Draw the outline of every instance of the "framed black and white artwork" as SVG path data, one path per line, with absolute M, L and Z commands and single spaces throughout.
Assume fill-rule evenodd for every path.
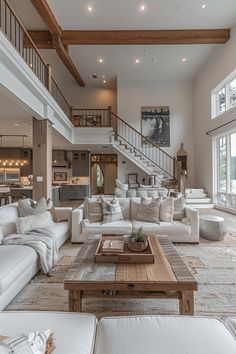
M 159 146 L 166 147 L 170 147 L 170 111 L 169 106 L 156 106 L 152 107 L 141 107 L 141 132 L 143 136 L 144 136 L 153 143 Z M 143 144 L 148 146 L 148 141 L 143 138 Z

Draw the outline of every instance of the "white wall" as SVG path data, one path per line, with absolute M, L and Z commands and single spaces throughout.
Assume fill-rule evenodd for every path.
M 217 45 L 213 50 L 196 77 L 194 87 L 195 94 L 194 111 L 195 111 L 194 126 L 195 156 L 195 160 L 196 182 L 199 187 L 205 187 L 212 196 L 213 191 L 213 175 L 212 138 L 206 134 L 206 132 L 223 124 L 230 121 L 235 118 L 235 110 L 228 112 L 215 119 L 211 120 L 211 91 L 233 71 L 236 69 L 236 63 L 235 59 L 236 51 L 236 27 L 235 25 L 231 32 L 231 38 L 225 45 Z M 236 127 L 235 123 L 225 127 L 224 129 L 231 129 Z M 218 130 L 212 135 L 221 133 L 223 130 Z
M 142 183 L 142 179 L 145 178 L 146 180 L 146 184 L 149 184 L 149 176 L 143 171 L 134 164 L 120 153 L 117 154 L 118 158 L 118 172 L 117 170 L 118 175 L 118 179 L 119 179 L 124 183 L 128 183 L 128 174 L 138 173 L 138 182 L 141 183 Z
M 100 109 L 109 107 L 107 106 L 112 106 L 112 110 L 115 114 L 117 110 L 117 93 L 116 89 L 111 89 L 92 87 L 87 87 L 83 88 L 79 87 L 76 82 L 71 81 L 71 82 L 60 83 L 61 90 L 66 93 L 66 96 L 70 104 L 75 108 L 97 108 Z
M 173 156 L 175 156 L 180 147 L 180 143 L 184 142 L 184 148 L 188 154 L 188 185 L 194 185 L 194 155 L 193 132 L 193 86 L 192 81 L 182 80 L 184 81 L 132 81 L 120 80 L 118 77 L 117 88 L 117 106 L 118 116 L 125 120 L 135 128 L 140 131 L 141 129 L 141 106 L 152 106 L 165 105 L 170 106 L 170 112 L 171 116 L 170 121 L 170 138 L 171 146 L 168 148 L 162 148 L 167 152 Z

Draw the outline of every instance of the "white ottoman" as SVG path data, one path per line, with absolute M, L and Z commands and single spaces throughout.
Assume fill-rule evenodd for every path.
M 201 236 L 206 239 L 214 241 L 219 241 L 224 239 L 226 233 L 224 219 L 225 218 L 213 215 L 201 215 L 200 218 L 200 236 Z

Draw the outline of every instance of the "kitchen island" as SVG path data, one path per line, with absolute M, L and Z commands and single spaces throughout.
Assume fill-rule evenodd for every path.
M 10 187 L 10 193 L 12 197 L 13 201 L 13 202 L 19 200 L 17 199 L 26 198 L 32 198 L 32 191 L 33 187 L 31 186 L 25 186 L 23 187 Z M 60 192 L 61 186 L 57 185 L 57 186 L 52 185 L 52 198 L 53 204 L 55 207 L 60 206 Z

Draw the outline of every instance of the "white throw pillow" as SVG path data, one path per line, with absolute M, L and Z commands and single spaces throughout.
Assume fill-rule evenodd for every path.
M 173 219 L 176 220 L 182 220 L 185 216 L 185 196 L 182 196 L 174 200 L 174 212 Z
M 117 198 L 116 197 L 110 202 L 109 202 L 103 199 L 102 202 L 103 219 L 103 223 L 107 223 L 116 221 L 123 220 L 123 214 Z
M 129 186 L 130 185 L 122 183 L 119 179 L 116 179 L 116 184 L 117 188 L 118 188 L 124 191 L 128 190 Z
M 118 198 L 125 198 L 126 196 L 126 191 L 119 188 L 115 188 L 115 196 Z
M 47 211 L 48 207 L 47 208 L 47 203 L 45 198 L 41 198 L 38 202 L 34 202 L 34 201 L 28 198 L 26 199 L 20 199 L 18 202 L 18 209 L 20 217 L 25 217 L 30 215 L 34 215 L 43 213 Z
M 169 198 L 164 199 L 161 201 L 160 210 L 160 220 L 166 222 L 171 222 L 173 221 L 174 205 L 174 199 L 171 197 L 167 197 Z
M 136 220 L 149 222 L 158 224 L 160 220 L 159 218 L 160 208 L 161 199 L 157 199 L 153 200 L 149 203 L 148 203 L 147 199 L 142 198 L 141 202 L 138 207 L 138 210 L 136 216 Z
M 50 212 L 46 212 L 44 213 L 35 215 L 31 215 L 24 217 L 19 217 L 16 223 L 16 227 L 18 235 L 19 234 L 25 234 L 32 230 L 41 228 L 43 229 L 47 229 L 52 228 L 54 224 L 51 216 Z
M 51 334 L 51 330 L 49 328 L 48 330 L 42 331 L 38 331 L 32 332 L 28 334 L 24 334 L 18 335 L 19 336 L 13 338 L 9 338 L 7 337 L 6 339 L 0 340 L 0 354 L 9 354 L 13 353 L 20 354 L 30 354 L 34 353 L 41 354 L 45 354 L 45 353 L 47 346 L 47 342 Z

